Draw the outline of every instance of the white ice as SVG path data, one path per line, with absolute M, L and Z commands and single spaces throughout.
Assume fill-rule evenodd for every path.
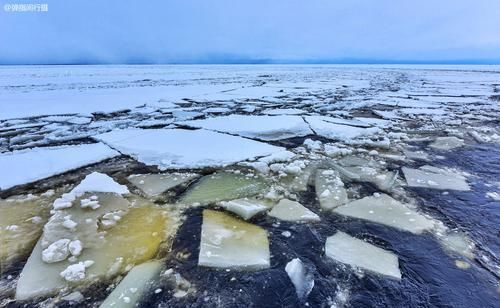
M 243 219 L 247 220 L 258 214 L 267 210 L 270 208 L 270 205 L 264 201 L 253 198 L 243 198 L 229 201 L 223 201 L 219 203 L 220 206 L 228 211 L 232 212 L 243 218 Z
M 147 196 L 152 197 L 157 196 L 177 186 L 195 179 L 198 175 L 194 173 L 181 173 L 173 172 L 175 173 L 157 174 L 136 174 L 128 176 L 128 180 L 146 194 Z
M 274 206 L 268 214 L 273 217 L 283 220 L 289 221 L 306 222 L 311 222 L 320 221 L 320 217 L 315 213 L 311 211 L 298 202 L 287 199 L 281 199 L 278 204 Z
M 300 300 L 304 300 L 309 294 L 312 290 L 314 286 L 314 276 L 308 272 L 306 268 L 302 262 L 299 258 L 295 258 L 286 264 L 285 269 L 290 279 L 294 285 L 296 290 L 297 295 Z
M 470 187 L 464 176 L 444 169 L 426 165 L 416 169 L 405 167 L 402 168 L 408 186 L 413 187 L 421 187 L 435 189 L 448 190 L 469 191 Z

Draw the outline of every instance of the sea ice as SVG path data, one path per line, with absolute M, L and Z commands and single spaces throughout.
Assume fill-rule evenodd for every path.
M 290 279 L 294 285 L 296 290 L 297 295 L 300 300 L 305 300 L 314 287 L 314 276 L 308 272 L 306 268 L 302 262 L 299 258 L 295 258 L 286 264 L 285 269 Z
M 173 172 L 175 173 L 159 174 L 136 174 L 128 176 L 128 181 L 137 187 L 149 197 L 154 197 L 159 195 L 175 187 L 193 180 L 198 176 L 198 174 L 192 173 L 183 173 Z
M 337 171 L 333 170 L 318 169 L 316 172 L 315 181 L 315 188 L 316 194 L 320 204 L 321 208 L 327 210 L 331 210 L 339 206 L 348 202 L 347 192 L 341 179 Z
M 191 168 L 198 168 L 216 166 L 224 166 L 241 161 L 268 155 L 285 150 L 283 148 L 244 138 L 205 130 L 159 129 L 128 129 L 119 130 L 95 136 L 96 139 L 101 140 L 124 154 L 132 156 L 139 161 L 148 165 L 157 165 L 160 169 Z
M 119 155 L 120 154 L 102 143 L 97 143 L 93 144 L 86 144 L 66 146 L 48 147 L 30 149 L 0 154 L 0 169 L 7 173 L 0 177 L 0 189 L 7 189 L 17 185 L 25 184 L 39 180 L 90 164 L 96 163 Z
M 258 270 L 270 267 L 270 257 L 268 237 L 266 231 L 258 226 L 247 223 L 222 212 L 210 210 L 203 210 L 203 223 L 201 233 L 201 239 L 198 265 L 203 266 L 221 268 L 230 268 L 246 270 Z
M 271 205 L 264 201 L 253 198 L 243 198 L 229 201 L 223 201 L 218 204 L 226 210 L 234 213 L 241 217 L 245 220 L 247 220 L 260 213 L 266 211 L 271 208 Z
M 413 187 L 420 187 L 445 190 L 450 190 L 469 191 L 470 189 L 465 177 L 459 174 L 446 170 L 426 165 L 416 169 L 405 167 L 402 168 L 408 186 Z
M 399 267 L 398 257 L 393 253 L 368 243 L 362 240 L 352 237 L 345 233 L 339 231 L 335 234 L 327 238 L 325 246 L 325 255 L 342 263 L 348 264 L 352 266 L 364 268 L 370 271 L 398 279 L 401 279 L 401 273 Z
M 348 140 L 364 136 L 369 136 L 374 135 L 380 132 L 380 128 L 374 127 L 367 128 L 352 126 L 343 124 L 339 124 L 329 121 L 333 118 L 322 116 L 306 116 L 305 118 L 311 127 L 312 130 L 318 135 L 331 139 Z
M 434 142 L 432 142 L 429 146 L 435 149 L 440 150 L 449 150 L 461 147 L 465 144 L 463 140 L 453 136 L 449 136 L 451 137 L 437 137 Z
M 225 172 L 221 172 L 205 176 L 202 178 L 186 191 L 180 198 L 179 203 L 190 205 L 195 204 L 204 205 L 221 201 L 231 200 L 246 197 L 254 196 L 265 191 L 268 185 L 266 181 L 261 176 L 248 176 L 241 173 Z
M 133 267 L 125 277 L 108 296 L 99 307 L 102 308 L 110 308 L 114 307 L 127 308 L 137 307 L 139 301 L 158 279 L 164 263 L 160 260 L 154 260 Z
M 334 212 L 343 215 L 366 220 L 382 224 L 413 233 L 419 234 L 427 230 L 433 229 L 435 225 L 434 221 L 418 213 L 408 205 L 400 202 L 385 194 L 378 194 L 375 196 L 369 196 L 349 203 L 336 208 Z
M 230 116 L 208 118 L 208 119 L 180 122 L 176 124 L 180 124 L 198 128 L 201 128 L 238 135 L 251 138 L 255 138 L 263 140 L 277 140 L 308 135 L 313 133 L 312 132 L 301 116 L 282 115 L 284 116 L 262 116 L 240 115 L 228 115 Z
M 316 214 L 308 209 L 298 202 L 287 199 L 283 199 L 278 202 L 267 215 L 283 220 L 292 221 L 306 222 L 313 221 L 320 221 L 320 217 Z

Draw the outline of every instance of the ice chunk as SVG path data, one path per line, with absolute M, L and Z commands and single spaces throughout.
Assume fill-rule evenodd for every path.
M 178 123 L 183 125 L 239 135 L 251 138 L 255 138 L 263 140 L 277 140 L 308 135 L 313 133 L 308 126 L 300 116 L 285 115 L 281 116 L 264 116 L 242 115 L 229 115 L 229 116 L 209 118 L 207 119 L 182 122 Z
M 199 204 L 203 205 L 216 202 L 254 196 L 264 191 L 267 187 L 267 183 L 262 177 L 256 176 L 249 176 L 239 173 L 225 172 L 204 176 L 200 181 L 196 183 L 180 198 L 179 203 L 190 205 L 195 204 Z
M 0 170 L 7 170 L 9 174 L 5 174 L 0 177 L 0 189 L 7 189 L 17 185 L 24 184 L 36 181 L 74 169 L 120 155 L 119 153 L 107 146 L 101 143 L 95 144 L 86 144 L 70 146 L 45 147 L 0 154 Z
M 157 196 L 177 186 L 188 182 L 196 178 L 198 175 L 194 173 L 170 173 L 166 174 L 141 174 L 131 175 L 127 178 L 131 183 L 143 191 L 147 196 L 152 197 Z
M 287 263 L 285 270 L 290 278 L 295 287 L 297 295 L 300 300 L 305 300 L 314 287 L 314 277 L 310 272 L 309 274 L 307 270 L 302 262 L 299 258 L 296 258 Z
M 160 260 L 155 260 L 135 266 L 125 277 L 111 293 L 100 306 L 100 308 L 122 307 L 124 308 L 131 307 L 136 307 L 141 298 L 152 286 L 158 278 L 161 270 L 163 266 L 163 262 Z
M 348 202 L 347 192 L 342 181 L 339 176 L 338 171 L 332 170 L 319 169 L 316 171 L 315 182 L 315 186 L 316 194 L 322 209 L 329 210 L 333 209 L 339 206 Z
M 339 121 L 334 118 L 323 116 L 306 116 L 305 119 L 310 125 L 312 130 L 314 130 L 316 134 L 322 136 L 326 138 L 344 140 L 348 140 L 364 136 L 369 136 L 374 135 L 382 131 L 376 127 L 367 128 L 359 127 L 354 126 L 335 123 Z
M 408 186 L 413 187 L 420 187 L 445 190 L 449 189 L 450 190 L 469 191 L 470 189 L 465 177 L 459 174 L 446 170 L 426 165 L 416 169 L 405 167 L 402 168 Z
M 271 216 L 282 220 L 291 221 L 298 221 L 302 222 L 315 221 L 320 221 L 320 217 L 316 214 L 308 209 L 298 202 L 287 199 L 282 199 L 278 204 L 274 206 L 272 210 L 267 214 Z
M 139 161 L 148 165 L 156 165 L 162 170 L 171 168 L 197 168 L 217 166 L 224 166 L 241 161 L 268 155 L 285 150 L 283 148 L 244 138 L 205 130 L 157 129 L 142 130 L 138 129 L 119 130 L 95 136 L 96 139 L 101 140 L 124 154 L 132 156 Z
M 378 194 L 375 196 L 370 196 L 357 200 L 351 202 L 347 204 L 334 209 L 334 212 L 343 215 L 366 220 L 386 225 L 402 230 L 411 232 L 416 234 L 420 234 L 424 231 L 433 229 L 435 225 L 434 221 L 417 212 L 408 205 L 398 201 L 385 194 Z
M 76 187 L 72 189 L 71 193 L 79 196 L 86 192 L 100 192 L 115 193 L 121 195 L 125 194 L 129 194 L 129 190 L 125 185 L 121 185 L 117 183 L 114 179 L 107 175 L 99 172 L 92 172 L 85 177 Z
M 348 264 L 356 267 L 360 267 L 373 272 L 392 277 L 397 279 L 401 279 L 401 273 L 399 267 L 398 257 L 393 253 L 368 243 L 362 240 L 352 237 L 345 233 L 339 231 L 335 234 L 327 238 L 325 246 L 325 255 L 342 263 Z
M 267 202 L 253 198 L 243 198 L 229 201 L 223 201 L 218 204 L 225 209 L 238 215 L 244 219 L 247 220 L 260 213 L 267 210 L 271 207 Z
M 244 222 L 229 215 L 221 212 L 210 210 L 203 210 L 203 223 L 201 233 L 201 239 L 199 257 L 199 265 L 209 267 L 242 269 L 247 270 L 258 270 L 270 267 L 270 257 L 268 237 L 266 231 L 260 227 Z
M 463 140 L 453 136 L 450 137 L 437 137 L 434 142 L 432 142 L 429 146 L 435 149 L 442 150 L 449 150 L 464 146 L 464 142 Z
M 66 259 L 70 254 L 70 252 L 68 246 L 71 241 L 68 239 L 60 239 L 49 245 L 46 249 L 43 250 L 42 255 L 42 260 L 47 263 L 53 263 L 62 261 Z
M 461 232 L 452 231 L 448 232 L 439 238 L 442 245 L 448 250 L 452 252 L 457 253 L 461 255 L 470 259 L 474 258 L 474 252 L 475 245 L 465 234 Z
M 351 181 L 371 182 L 381 190 L 386 191 L 391 191 L 397 180 L 398 172 L 384 171 L 382 165 L 376 161 L 352 156 L 350 157 L 346 157 L 340 160 L 341 167 L 335 167 L 335 169 L 339 171 L 343 177 Z

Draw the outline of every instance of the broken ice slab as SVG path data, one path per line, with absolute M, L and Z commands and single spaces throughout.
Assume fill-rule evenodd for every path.
M 163 266 L 163 262 L 160 260 L 154 260 L 133 267 L 125 277 L 109 295 L 100 306 L 100 308 L 109 308 L 113 307 L 128 308 L 136 307 L 141 298 L 149 291 L 158 278 L 161 270 Z
M 429 146 L 435 149 L 440 150 L 449 150 L 461 147 L 465 144 L 463 140 L 453 136 L 449 136 L 451 137 L 437 137 L 434 142 L 432 142 Z
M 464 176 L 447 170 L 426 165 L 416 169 L 405 167 L 402 168 L 408 186 L 413 187 L 420 187 L 447 190 L 469 191 L 470 188 Z
M 241 173 L 227 172 L 221 172 L 205 176 L 188 189 L 180 199 L 178 203 L 189 205 L 204 205 L 222 201 L 231 200 L 246 197 L 251 197 L 263 192 L 268 186 L 267 182 L 262 177 L 250 174 L 246 175 Z
M 36 148 L 5 153 L 0 154 L 0 169 L 7 172 L 0 177 L 0 190 L 4 190 L 14 186 L 28 183 L 36 181 L 87 165 L 120 155 L 119 153 L 102 143 L 97 143 L 93 144 L 86 144 L 66 146 Z
M 283 185 L 288 188 L 292 192 L 302 192 L 307 191 L 309 185 L 312 185 L 313 175 L 320 164 L 320 162 L 312 161 L 304 161 L 305 167 L 300 170 L 297 174 L 290 174 L 283 178 L 282 181 Z
M 348 202 L 348 199 L 346 190 L 338 172 L 334 170 L 319 169 L 316 171 L 315 182 L 315 188 L 316 194 L 320 204 L 321 208 L 325 210 L 330 210 Z
M 130 156 L 147 165 L 157 165 L 160 169 L 197 168 L 220 166 L 226 166 L 241 161 L 268 155 L 285 150 L 283 148 L 244 138 L 206 130 L 160 129 L 123 129 L 99 135 L 93 137 L 108 144 L 122 153 Z
M 181 122 L 179 124 L 200 128 L 233 134 L 251 138 L 255 138 L 263 140 L 278 140 L 309 135 L 313 133 L 305 122 L 301 116 L 286 115 L 276 116 L 235 115 L 228 115 L 230 116 L 216 117 L 200 120 Z
M 433 229 L 436 222 L 412 209 L 410 205 L 402 203 L 385 194 L 375 194 L 377 195 L 367 197 L 353 201 L 347 204 L 334 209 L 334 212 L 343 215 L 366 220 L 382 224 L 413 233 L 419 234 L 427 230 Z
M 467 258 L 472 259 L 474 258 L 474 251 L 475 245 L 464 233 L 455 231 L 450 231 L 443 235 L 437 237 L 440 241 L 444 248 L 450 251 L 461 255 Z
M 174 172 L 176 173 L 158 174 L 136 174 L 128 176 L 128 181 L 137 187 L 145 194 L 149 197 L 154 197 L 159 195 L 175 187 L 189 182 L 196 178 L 199 174 L 191 173 L 182 173 Z
M 272 204 L 266 201 L 253 198 L 243 198 L 229 201 L 223 201 L 218 204 L 226 210 L 232 212 L 236 214 L 245 220 L 247 220 L 260 213 L 266 211 L 272 207 Z
M 6 199 L 0 199 L 0 268 L 10 264 L 17 259 L 27 256 L 35 245 L 42 232 L 44 224 L 47 222 L 49 214 L 51 202 L 50 197 L 27 195 L 29 196 L 17 196 Z
M 269 243 L 267 233 L 263 228 L 240 220 L 222 212 L 211 210 L 203 210 L 203 223 L 201 233 L 201 239 L 198 265 L 203 266 L 221 268 L 232 268 L 246 270 L 258 270 L 270 267 L 270 258 Z
M 396 183 L 398 175 L 398 172 L 385 171 L 384 165 L 379 162 L 358 157 L 352 156 L 343 158 L 339 162 L 341 166 L 335 164 L 333 167 L 340 172 L 340 175 L 347 180 L 352 181 L 370 182 L 376 186 L 381 190 L 390 192 Z
M 380 128 L 376 127 L 372 127 L 368 128 L 358 127 L 349 125 L 339 124 L 332 122 L 335 118 L 328 117 L 324 116 L 306 116 L 305 119 L 309 124 L 316 134 L 330 139 L 348 140 L 364 136 L 371 136 L 381 132 Z
M 363 268 L 370 271 L 398 279 L 401 279 L 401 273 L 399 267 L 398 257 L 393 253 L 359 239 L 352 237 L 345 233 L 339 231 L 335 234 L 327 238 L 325 246 L 325 255 L 342 263 L 348 264 L 352 266 Z
M 314 287 L 314 275 L 308 271 L 302 262 L 299 258 L 295 258 L 286 264 L 285 269 L 290 279 L 295 287 L 296 293 L 300 300 L 305 300 Z
M 308 222 L 320 221 L 320 217 L 316 214 L 308 209 L 298 202 L 287 199 L 281 199 L 278 204 L 274 206 L 268 214 L 273 217 L 283 220 L 289 221 Z

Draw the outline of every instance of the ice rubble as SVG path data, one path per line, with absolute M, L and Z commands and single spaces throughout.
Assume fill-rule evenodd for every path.
M 36 181 L 74 169 L 120 155 L 118 152 L 101 143 L 86 144 L 66 146 L 48 147 L 30 149 L 0 154 L 0 169 L 9 172 L 0 178 L 0 189 L 7 189 L 11 187 Z
M 198 265 L 203 266 L 221 268 L 230 268 L 246 270 L 256 270 L 270 267 L 270 256 L 267 232 L 259 226 L 253 225 L 242 221 L 222 212 L 210 210 L 203 210 L 203 223 L 201 233 L 201 239 Z
M 380 194 L 376 193 L 376 195 L 367 197 L 353 201 L 347 204 L 333 209 L 336 213 L 347 216 L 366 220 L 382 224 L 413 233 L 419 234 L 427 230 L 432 230 L 435 226 L 435 222 L 412 209 L 411 206 L 400 202 L 385 194 Z
M 469 191 L 470 188 L 464 176 L 447 170 L 427 165 L 426 165 L 416 169 L 405 167 L 402 168 L 408 186 L 413 187 L 420 187 L 436 189 L 447 190 Z
M 108 144 L 122 153 L 130 156 L 147 165 L 157 165 L 160 169 L 191 168 L 199 168 L 217 166 L 225 166 L 236 162 L 268 155 L 284 150 L 283 148 L 235 136 L 204 130 L 160 129 L 124 129 L 95 136 L 95 138 Z
M 172 172 L 174 173 L 158 174 L 135 174 L 131 175 L 126 179 L 141 190 L 145 194 L 149 197 L 154 197 L 159 195 L 175 187 L 189 182 L 193 180 L 200 175 L 193 173 L 186 173 Z
M 155 281 L 158 279 L 164 263 L 160 260 L 154 260 L 133 267 L 125 277 L 108 296 L 99 307 L 104 308 L 119 307 L 121 308 L 136 307 L 141 297 L 145 295 L 146 292 L 150 290 Z
M 109 182 L 104 175 L 90 175 L 69 193 L 60 198 L 66 206 L 54 209 L 53 215 L 44 227 L 43 235 L 39 240 L 21 273 L 16 290 L 16 299 L 21 300 L 52 294 L 66 287 L 95 281 L 105 277 L 112 277 L 122 272 L 135 264 L 141 263 L 155 256 L 160 245 L 172 230 L 173 223 L 165 210 L 139 200 L 134 201 L 134 208 L 128 200 L 123 198 L 120 193 L 128 192 L 124 186 Z M 99 207 L 81 206 L 89 202 L 84 200 L 98 201 Z M 62 204 L 54 201 L 54 205 Z
M 241 173 L 233 172 L 221 172 L 205 176 L 196 183 L 191 186 L 181 197 L 178 202 L 182 204 L 191 205 L 204 205 L 221 201 L 231 200 L 246 197 L 254 196 L 265 191 L 268 185 L 264 178 L 250 174 L 246 175 Z
M 362 240 L 352 237 L 345 233 L 339 231 L 335 234 L 327 238 L 325 246 L 325 255 L 338 261 L 349 265 L 366 269 L 370 271 L 398 279 L 401 279 L 401 273 L 399 267 L 398 257 L 393 253 L 368 243 Z
M 451 150 L 456 148 L 461 147 L 465 144 L 463 140 L 453 136 L 449 136 L 451 137 L 437 137 L 434 142 L 432 142 L 429 146 L 435 149 L 440 150 Z
M 243 198 L 229 201 L 223 201 L 218 204 L 226 210 L 232 212 L 236 214 L 245 220 L 247 220 L 260 213 L 266 211 L 271 208 L 272 205 L 270 203 L 263 200 L 259 200 L 255 198 Z
M 243 136 L 251 138 L 255 138 L 263 140 L 277 140 L 308 135 L 313 133 L 312 132 L 301 116 L 292 116 L 288 115 L 278 116 L 229 115 L 229 116 L 209 118 L 207 119 L 182 122 L 176 123 L 183 125 L 199 128 L 201 128 Z
M 287 199 L 281 199 L 279 203 L 272 208 L 268 215 L 279 219 L 288 221 L 311 222 L 320 221 L 320 217 L 316 214 L 308 209 L 298 202 Z
M 398 174 L 397 172 L 385 171 L 382 162 L 352 156 L 350 157 L 346 157 L 339 160 L 339 165 L 333 165 L 332 167 L 338 171 L 342 177 L 349 181 L 355 181 L 370 182 L 377 186 L 381 190 L 386 191 L 390 191 L 396 183 Z
M 314 287 L 314 277 L 312 273 L 310 273 L 299 258 L 295 258 L 286 264 L 285 269 L 287 273 L 295 288 L 297 295 L 300 300 L 305 300 Z
M 335 208 L 348 202 L 347 192 L 342 181 L 338 172 L 334 170 L 317 169 L 315 177 L 315 188 L 316 194 L 320 204 L 321 208 L 325 210 L 331 210 Z

